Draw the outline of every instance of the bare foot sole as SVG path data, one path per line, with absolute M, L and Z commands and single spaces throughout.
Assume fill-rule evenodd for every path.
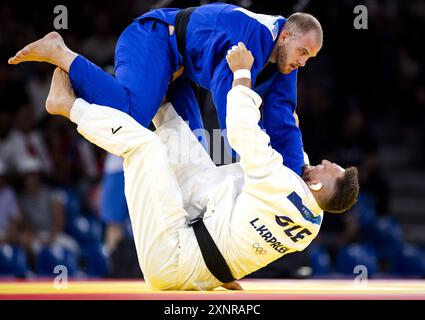
M 61 115 L 69 119 L 71 109 L 76 99 L 69 78 L 68 74 L 59 68 L 56 68 L 53 74 L 50 90 L 47 98 L 45 106 L 48 113 L 55 115 Z
M 55 32 L 51 32 L 42 38 L 36 41 L 31 43 L 16 53 L 16 55 L 8 60 L 8 64 L 17 64 L 28 61 L 47 62 L 55 64 L 54 61 L 55 57 L 59 51 L 67 49 L 62 38 L 59 33 Z

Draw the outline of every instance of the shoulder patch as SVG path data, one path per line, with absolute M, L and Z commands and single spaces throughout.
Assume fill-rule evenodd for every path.
M 284 17 L 279 16 L 274 16 L 262 14 L 259 14 L 255 13 L 243 8 L 237 8 L 233 10 L 235 10 L 239 11 L 252 18 L 256 20 L 267 28 L 270 32 L 273 39 L 273 41 L 275 41 L 279 33 L 279 27 L 278 20 Z
M 305 220 L 310 221 L 311 223 L 320 225 L 322 221 L 322 219 L 320 215 L 319 216 L 315 216 L 302 202 L 301 198 L 296 192 L 292 192 L 291 194 L 287 196 L 288 200 L 296 207 L 301 214 Z

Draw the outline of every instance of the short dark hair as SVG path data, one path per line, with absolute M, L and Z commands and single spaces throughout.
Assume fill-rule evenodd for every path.
M 336 213 L 340 213 L 349 210 L 357 201 L 359 190 L 358 171 L 356 167 L 351 167 L 346 169 L 343 177 L 337 179 L 335 187 L 335 191 L 332 197 L 323 203 L 321 205 L 322 209 L 329 212 Z
M 320 23 L 315 17 L 310 14 L 301 12 L 297 12 L 289 16 L 285 24 L 285 29 L 295 34 L 299 33 L 303 35 L 311 31 L 315 31 L 317 33 L 318 39 L 321 43 L 323 40 L 323 31 Z

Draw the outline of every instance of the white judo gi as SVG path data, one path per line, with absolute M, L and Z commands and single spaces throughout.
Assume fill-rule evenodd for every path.
M 203 213 L 206 226 L 226 261 L 234 277 L 238 279 L 263 267 L 286 254 L 305 249 L 317 235 L 323 218 L 323 213 L 305 182 L 293 171 L 282 165 L 282 156 L 269 146 L 269 136 L 259 128 L 261 98 L 253 91 L 243 86 L 235 86 L 227 95 L 227 134 L 231 145 L 240 155 L 240 163 L 216 167 L 184 121 L 177 115 L 170 104 L 164 105 L 153 120 L 157 130 L 153 132 L 143 127 L 128 115 L 112 108 L 90 104 L 81 99 L 76 100 L 71 110 L 71 120 L 78 124 L 78 131 L 91 142 L 108 151 L 124 158 L 125 190 L 139 262 L 145 278 L 154 290 L 210 290 L 223 284 L 210 273 L 205 264 L 192 227 L 186 225 L 188 221 Z

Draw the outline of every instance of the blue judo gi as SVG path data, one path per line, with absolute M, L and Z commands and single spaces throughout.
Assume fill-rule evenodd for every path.
M 168 25 L 174 25 L 176 16 L 180 9 L 169 8 L 154 10 L 139 17 L 123 31 L 117 43 L 115 54 L 115 78 L 109 75 L 82 56 L 78 56 L 71 65 L 69 75 L 76 94 L 89 102 L 113 107 L 129 114 L 145 127 L 149 126 L 165 95 L 174 106 L 179 115 L 188 122 L 192 130 L 203 129 L 202 119 L 192 82 L 211 91 L 221 129 L 226 128 L 226 96 L 232 85 L 233 76 L 225 58 L 228 50 L 242 40 L 255 58 L 251 73 L 253 88 L 263 99 L 262 126 L 270 137 L 272 147 L 282 155 L 286 166 L 300 175 L 304 164 L 301 132 L 296 126 L 293 114 L 296 108 L 297 92 L 297 69 L 286 75 L 279 73 L 276 66 L 270 77 L 260 85 L 256 85 L 257 76 L 267 63 L 279 35 L 286 21 L 283 17 L 257 14 L 233 5 L 218 3 L 199 7 L 192 13 L 187 28 L 184 61 L 177 48 L 177 40 L 175 34 L 170 36 Z M 183 64 L 185 73 L 170 84 L 171 76 Z

